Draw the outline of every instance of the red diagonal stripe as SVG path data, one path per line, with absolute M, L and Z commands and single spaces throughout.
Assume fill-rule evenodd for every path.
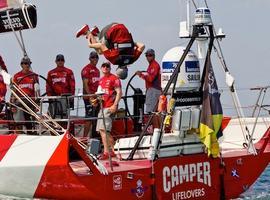
M 223 117 L 221 127 L 222 131 L 226 128 L 231 119 L 231 117 Z
M 15 135 L 1 135 L 0 138 L 0 163 L 4 157 L 16 139 L 17 137 L 17 135 L 13 134 Z
M 7 1 L 8 0 L 0 0 L 0 8 L 4 8 L 8 6 Z

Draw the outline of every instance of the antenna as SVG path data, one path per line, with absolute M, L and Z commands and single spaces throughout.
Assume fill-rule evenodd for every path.
M 191 27 L 190 22 L 190 0 L 187 0 L 187 9 L 186 7 L 187 11 L 187 17 L 186 15 L 187 19 L 187 29 L 190 34 Z
M 186 21 L 182 21 L 180 22 L 179 37 L 182 38 L 186 38 L 191 36 L 190 32 L 191 32 L 190 14 L 190 0 L 186 0 Z

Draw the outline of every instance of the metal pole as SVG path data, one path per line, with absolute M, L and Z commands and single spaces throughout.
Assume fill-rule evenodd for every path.
M 258 105 L 262 92 L 262 90 L 265 88 L 260 88 L 260 90 L 258 98 L 257 98 L 255 106 L 252 113 L 252 117 L 256 116 L 255 115 L 256 110 L 259 105 L 259 103 Z
M 180 70 L 180 68 L 186 57 L 193 43 L 198 35 L 199 31 L 199 30 L 201 26 L 195 26 L 197 25 L 193 26 L 193 31 L 192 36 L 186 48 L 177 65 L 177 66 L 169 80 L 166 86 L 162 92 L 163 95 L 166 95 L 172 83 L 176 80 L 177 80 L 178 74 L 178 73 Z M 145 134 L 147 129 L 151 122 L 155 114 L 151 114 L 151 115 L 147 123 L 139 137 L 134 147 L 128 157 L 127 160 L 132 160 L 135 153 L 142 139 Z M 158 102 L 157 102 L 155 107 L 155 111 L 157 108 Z

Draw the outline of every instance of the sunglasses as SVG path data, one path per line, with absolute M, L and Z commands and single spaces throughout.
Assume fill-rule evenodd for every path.
M 98 59 L 98 57 L 96 56 L 94 57 L 90 57 L 90 59 Z
M 21 62 L 21 65 L 29 65 L 29 63 L 27 62 Z
M 64 59 L 58 59 L 56 60 L 57 62 L 62 61 L 63 63 Z
M 110 66 L 106 65 L 102 65 L 102 67 L 106 68 L 110 68 Z
M 151 54 L 147 54 L 144 56 L 149 57 L 153 57 L 153 55 Z

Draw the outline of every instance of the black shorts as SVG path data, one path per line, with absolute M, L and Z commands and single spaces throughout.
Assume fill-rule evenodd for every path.
M 99 110 L 99 106 L 95 107 L 91 105 L 92 104 L 88 101 L 90 100 L 85 100 L 84 98 L 85 110 L 85 117 L 88 118 L 93 117 L 97 117 Z

